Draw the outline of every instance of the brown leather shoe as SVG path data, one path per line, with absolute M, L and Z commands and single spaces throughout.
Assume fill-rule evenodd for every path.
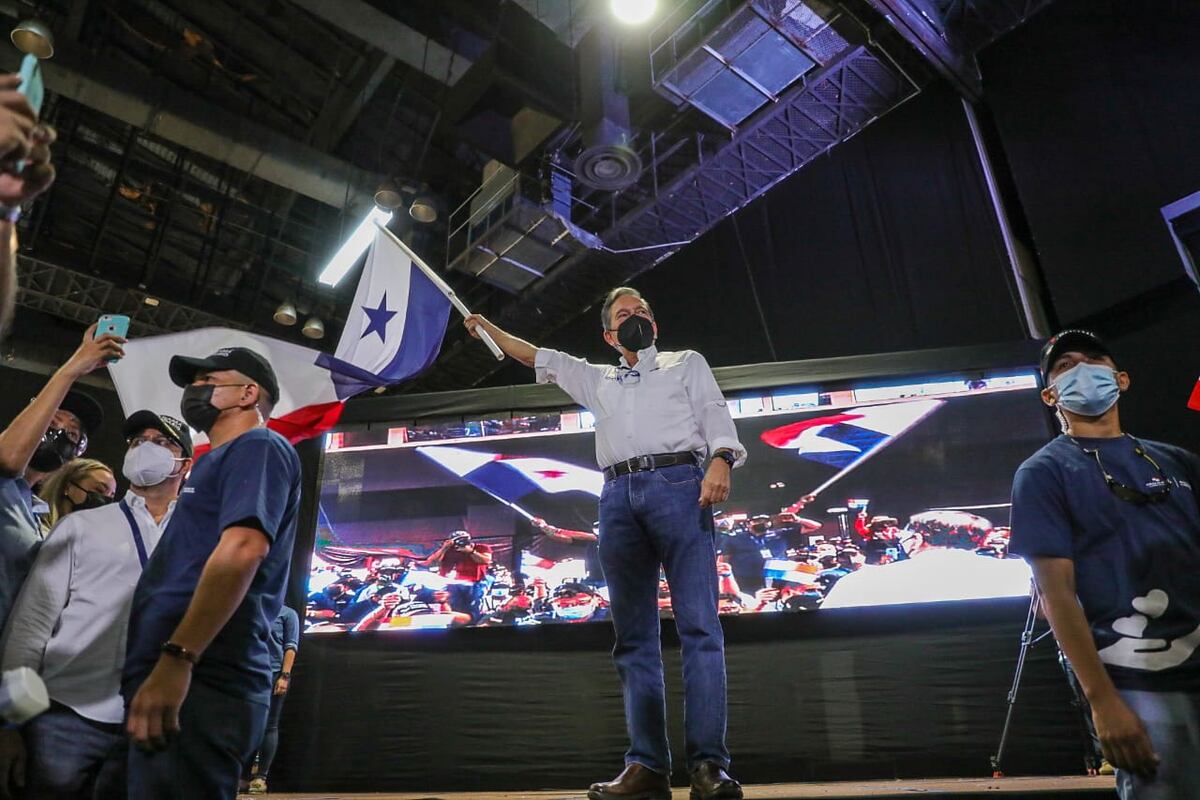
M 590 786 L 588 793 L 589 800 L 671 800 L 671 794 L 669 777 L 654 771 L 638 763 L 630 763 L 617 778 L 609 782 L 595 783 Z
M 711 761 L 704 761 L 691 774 L 691 800 L 742 800 L 743 794 L 740 784 L 731 777 L 727 773 L 718 763 Z

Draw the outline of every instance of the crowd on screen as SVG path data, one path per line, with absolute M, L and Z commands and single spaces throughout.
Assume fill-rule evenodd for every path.
M 379 549 L 341 566 L 316 556 L 310 577 L 305 629 L 316 632 L 388 630 L 584 622 L 607 620 L 608 592 L 596 558 L 598 522 L 592 532 L 561 529 L 535 518 L 533 543 L 525 551 L 515 551 L 516 564 L 474 560 L 471 553 L 492 552 L 488 544 L 474 541 L 468 531 L 454 531 L 437 550 L 450 554 L 440 559 L 414 557 L 409 547 L 396 548 L 394 555 L 383 555 Z M 864 509 L 856 515 L 849 533 L 827 537 L 814 533 L 823 526 L 789 512 L 772 515 L 715 515 L 719 608 L 721 615 L 806 611 L 820 609 L 839 581 L 852 574 L 868 576 L 889 565 L 920 560 L 926 553 L 952 551 L 993 560 L 1008 559 L 1009 529 L 992 525 L 986 518 L 963 512 L 919 515 L 904 525 L 886 514 L 868 517 Z M 975 585 L 977 597 L 1021 593 L 1028 589 L 1028 574 L 1019 560 L 1014 561 L 1018 581 Z M 671 589 L 664 575 L 660 575 L 658 604 L 661 616 L 671 617 Z M 932 575 L 932 596 L 917 599 L 936 599 L 938 576 Z M 870 605 L 869 597 L 849 605 Z

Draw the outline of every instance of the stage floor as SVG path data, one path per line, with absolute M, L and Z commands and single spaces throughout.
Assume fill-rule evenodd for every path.
M 1113 777 L 1064 776 L 1060 777 L 1017 777 L 994 779 L 951 779 L 756 785 L 744 787 L 747 800 L 807 800 L 812 797 L 833 800 L 855 798 L 954 798 L 981 795 L 1011 797 L 1104 797 L 1113 795 L 1115 784 Z M 459 793 L 418 792 L 406 793 L 310 793 L 292 794 L 272 793 L 261 797 L 295 800 L 580 800 L 587 797 L 584 791 L 551 790 L 547 791 Z M 674 788 L 672 800 L 688 800 L 688 788 Z

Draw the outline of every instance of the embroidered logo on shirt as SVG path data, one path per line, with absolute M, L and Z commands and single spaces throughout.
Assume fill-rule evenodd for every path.
M 1116 642 L 1098 651 L 1103 663 L 1127 668 L 1151 671 L 1159 671 L 1179 666 L 1190 658 L 1200 643 L 1200 626 L 1184 637 L 1172 640 L 1142 637 L 1152 620 L 1162 617 L 1169 605 L 1168 595 L 1163 590 L 1153 589 L 1144 596 L 1133 598 L 1132 605 L 1136 613 L 1116 620 L 1112 626 L 1113 631 L 1122 637 Z
M 195 492 L 195 487 L 185 487 L 181 490 L 181 494 L 190 494 Z

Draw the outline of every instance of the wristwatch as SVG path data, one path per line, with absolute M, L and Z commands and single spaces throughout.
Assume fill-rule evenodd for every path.
M 22 212 L 21 205 L 9 206 L 0 203 L 0 221 L 5 221 L 14 224 L 18 221 Z
M 192 651 L 176 643 L 169 641 L 164 641 L 160 648 L 162 653 L 181 659 L 195 665 L 199 663 L 199 655 Z
M 720 459 L 726 462 L 730 468 L 734 467 L 736 460 L 735 455 L 730 451 L 726 449 L 720 449 L 712 455 L 713 459 Z
M 290 681 L 291 672 L 281 672 L 278 677 Z

